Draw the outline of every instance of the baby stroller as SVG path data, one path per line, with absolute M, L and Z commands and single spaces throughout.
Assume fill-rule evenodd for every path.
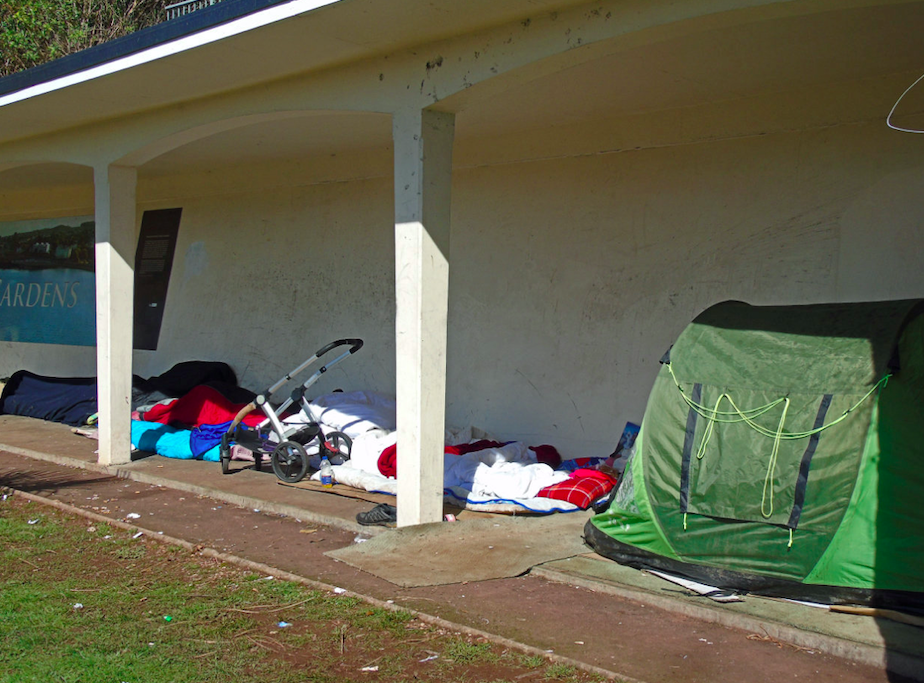
M 257 395 L 252 402 L 240 410 L 221 439 L 220 458 L 222 473 L 228 475 L 231 458 L 231 446 L 235 444 L 253 452 L 256 471 L 260 470 L 263 456 L 268 454 L 274 474 L 281 480 L 288 483 L 298 482 L 306 475 L 309 464 L 308 450 L 316 451 L 319 457 L 339 456 L 344 460 L 349 459 L 352 443 L 348 436 L 338 431 L 324 432 L 304 393 L 329 369 L 361 348 L 364 342 L 359 339 L 341 339 L 328 344 L 263 392 Z M 319 368 L 280 405 L 274 409 L 269 400 L 272 394 L 327 353 L 344 345 L 351 348 Z M 305 424 L 285 425 L 281 418 L 292 405 L 302 408 L 310 420 Z M 267 418 L 254 428 L 249 428 L 241 423 L 246 416 L 259 407 Z

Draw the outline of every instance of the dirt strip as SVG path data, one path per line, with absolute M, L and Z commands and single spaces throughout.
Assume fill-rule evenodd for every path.
M 353 532 L 235 506 L 210 498 L 0 451 L 0 485 L 79 509 L 105 520 L 137 527 L 153 535 L 171 538 L 187 545 L 261 567 L 260 571 L 294 577 L 329 589 L 340 588 L 376 602 L 409 609 L 512 646 L 517 643 L 549 655 L 580 663 L 582 670 L 617 673 L 624 680 L 705 682 L 740 681 L 775 683 L 810 679 L 820 683 L 902 681 L 881 670 L 761 638 L 762 634 L 753 634 L 673 614 L 645 604 L 528 575 L 507 579 L 416 588 L 401 588 L 325 556 L 326 551 L 347 546 L 359 540 Z M 477 562 L 477 558 L 459 557 L 459 562 Z

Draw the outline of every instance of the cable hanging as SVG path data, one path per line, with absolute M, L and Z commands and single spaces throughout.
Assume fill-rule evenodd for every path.
M 766 519 L 772 518 L 774 507 L 773 482 L 779 453 L 780 445 L 783 440 L 795 440 L 807 438 L 820 433 L 838 424 L 876 392 L 886 386 L 892 374 L 886 374 L 859 400 L 839 417 L 815 429 L 799 432 L 785 432 L 785 423 L 791 403 L 789 397 L 782 397 L 762 406 L 746 410 L 740 409 L 726 391 L 721 394 L 712 409 L 694 401 L 685 392 L 674 372 L 671 363 L 666 363 L 669 372 L 683 400 L 689 407 L 706 420 L 706 426 L 696 454 L 696 460 L 703 460 L 716 423 L 734 424 L 744 422 L 759 434 L 774 439 L 763 485 L 760 509 L 761 515 Z M 782 404 L 783 408 L 776 430 L 771 430 L 755 422 L 754 419 L 763 415 Z M 722 411 L 720 407 L 727 400 L 733 410 Z M 683 529 L 687 530 L 687 512 L 683 513 Z M 793 546 L 793 533 L 790 528 L 788 548 Z
M 668 370 L 684 401 L 701 416 L 710 422 L 729 423 L 736 423 L 745 422 L 755 431 L 764 436 L 778 440 L 796 440 L 810 437 L 838 424 L 863 403 L 878 390 L 885 387 L 892 374 L 887 374 L 868 391 L 863 397 L 836 419 L 815 429 L 799 432 L 788 432 L 769 429 L 755 422 L 754 418 L 759 417 L 782 403 L 788 402 L 788 398 L 781 398 L 762 406 L 747 410 L 740 409 L 726 392 L 722 395 L 713 409 L 695 402 L 689 398 L 675 375 L 670 363 L 666 363 Z M 733 408 L 729 411 L 722 411 L 718 410 L 720 403 L 726 399 Z
M 887 116 L 886 123 L 888 127 L 896 131 L 912 133 L 924 133 L 924 130 L 904 128 L 895 125 L 890 121 L 895 111 L 899 104 L 906 95 L 911 90 L 922 80 L 924 80 L 924 73 L 919 78 L 912 83 L 902 94 L 895 103 Z

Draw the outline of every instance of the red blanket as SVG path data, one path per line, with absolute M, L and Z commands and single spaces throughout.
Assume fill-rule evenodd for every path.
M 577 469 L 572 474 L 570 479 L 544 488 L 539 491 L 538 496 L 567 501 L 576 505 L 582 509 L 587 509 L 597 499 L 610 492 L 617 482 L 615 478 L 605 473 L 590 469 Z
M 189 428 L 205 425 L 220 424 L 232 420 L 245 405 L 232 403 L 216 390 L 206 385 L 199 385 L 183 396 L 168 404 L 159 404 L 142 414 L 140 419 Z M 263 411 L 258 409 L 246 416 L 243 421 L 245 425 L 254 427 L 265 419 Z
M 396 478 L 396 471 L 397 459 L 396 457 L 397 445 L 392 445 L 385 448 L 379 457 L 378 462 L 378 467 L 379 471 L 383 476 Z M 494 441 L 482 440 L 477 442 L 469 444 L 464 444 L 457 446 L 445 445 L 445 453 L 455 455 L 463 455 L 467 453 L 494 447 L 502 447 L 504 444 Z
M 461 455 L 489 448 L 502 448 L 506 443 L 489 440 L 481 440 L 476 442 L 454 446 L 445 446 L 445 454 Z M 378 460 L 378 468 L 380 473 L 387 477 L 396 477 L 396 445 L 392 445 L 384 449 Z M 552 445 L 542 445 L 529 448 L 537 454 L 537 461 L 548 465 L 554 469 L 561 464 L 561 458 L 558 452 Z

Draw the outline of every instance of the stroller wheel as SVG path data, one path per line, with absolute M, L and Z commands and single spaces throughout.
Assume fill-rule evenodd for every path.
M 338 431 L 334 431 L 326 434 L 324 438 L 323 447 L 328 453 L 329 457 L 336 455 L 341 456 L 344 461 L 349 460 L 352 447 L 352 439 L 344 433 Z
M 223 447 L 220 450 L 220 462 L 222 474 L 229 474 L 229 466 L 231 458 L 230 454 L 230 450 Z
M 222 436 L 219 449 L 220 462 L 222 474 L 227 475 L 229 472 L 229 467 L 231 459 L 230 447 L 230 435 L 226 433 Z
M 273 471 L 280 480 L 290 483 L 295 483 L 304 478 L 308 468 L 308 457 L 303 446 L 293 441 L 286 440 L 279 443 L 271 455 L 271 463 Z

